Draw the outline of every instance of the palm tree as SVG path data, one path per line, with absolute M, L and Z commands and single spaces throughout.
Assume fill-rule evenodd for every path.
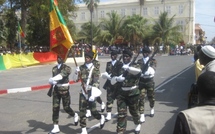
M 78 34 L 78 40 L 85 40 L 85 42 L 90 42 L 91 41 L 91 37 L 88 36 L 91 34 L 91 29 L 93 32 L 94 33 L 99 33 L 96 31 L 100 31 L 99 30 L 97 26 L 93 24 L 91 26 L 91 22 L 86 22 L 88 23 L 84 23 L 81 27 L 81 30 Z M 94 36 L 92 38 L 96 37 L 98 35 L 94 34 Z
M 148 23 L 147 25 L 148 20 L 139 15 L 134 15 L 132 16 L 128 16 L 128 17 L 123 24 L 123 37 L 127 39 L 131 44 L 132 45 L 136 46 L 138 44 L 142 44 L 142 43 L 144 39 L 147 34 L 147 32 L 149 29 Z
M 97 8 L 98 4 L 96 4 L 100 2 L 100 0 L 83 0 L 83 1 L 87 6 L 88 10 L 89 8 L 90 13 L 91 21 L 90 19 L 91 25 L 91 45 L 93 42 L 93 34 L 92 21 L 92 14 L 94 10 L 94 8 Z
M 108 19 L 103 18 L 101 21 L 100 26 L 101 29 L 103 30 L 97 38 L 98 39 L 100 38 L 101 39 L 109 44 L 113 44 L 114 42 L 120 34 L 122 23 L 122 22 L 124 18 L 124 17 L 122 18 L 118 15 L 116 11 L 114 11 L 110 13 L 107 13 Z
M 159 45 L 160 44 L 164 43 L 164 47 L 165 47 L 170 44 L 178 44 L 181 40 L 182 42 L 182 33 L 180 33 L 180 28 L 182 27 L 178 25 L 174 25 L 174 19 L 175 15 L 170 18 L 168 18 L 168 14 L 167 12 L 163 12 L 159 17 L 159 19 L 158 20 L 154 20 L 153 32 L 154 42 L 153 40 L 154 44 L 156 41 Z

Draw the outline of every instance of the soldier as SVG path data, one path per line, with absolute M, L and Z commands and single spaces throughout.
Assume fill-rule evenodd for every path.
M 100 68 L 100 63 L 96 60 L 97 54 L 95 49 L 94 51 L 92 49 L 92 45 L 90 44 L 86 44 L 85 49 L 85 53 L 91 51 L 93 51 L 94 52 L 93 58 L 92 62 L 94 65 L 95 66 L 97 67 L 95 68 Z M 99 95 L 96 99 L 96 100 L 101 106 L 101 112 L 104 112 L 105 108 L 105 104 L 102 100 L 100 96 Z M 87 118 L 91 116 L 91 113 L 88 107 L 86 115 Z
M 118 90 L 117 101 L 117 109 L 118 113 L 117 124 L 117 132 L 118 134 L 122 134 L 126 131 L 126 127 L 127 107 L 129 108 L 129 111 L 133 118 L 134 123 L 136 126 L 135 130 L 135 134 L 139 134 L 140 133 L 141 125 L 139 119 L 140 119 L 138 103 L 139 99 L 139 94 L 140 92 L 138 87 L 139 79 L 139 78 L 141 74 L 141 70 L 139 65 L 134 63 L 134 59 L 131 63 L 132 54 L 133 55 L 131 51 L 126 49 L 123 52 L 123 66 L 120 70 L 120 73 L 121 75 L 117 77 L 113 77 L 111 80 L 111 84 L 113 85 L 117 82 L 121 83 L 120 84 L 120 86 Z
M 154 78 L 156 64 L 156 60 L 154 59 L 149 58 L 149 54 L 151 53 L 150 49 L 148 47 L 144 47 L 142 51 L 143 57 L 136 62 L 141 65 L 142 74 L 141 75 L 139 83 L 140 95 L 139 105 L 139 109 L 141 116 L 140 121 L 141 123 L 145 122 L 144 107 L 145 99 L 145 95 L 146 93 L 149 101 L 150 109 L 151 107 L 150 116 L 153 117 L 154 115 L 154 105 L 155 101 L 154 92 L 154 87 L 155 85 L 153 77 Z
M 123 64 L 120 61 L 121 57 L 118 61 L 117 58 L 117 56 L 118 52 L 116 51 L 112 51 L 111 54 L 111 61 L 107 62 L 106 67 L 106 72 L 102 74 L 102 78 L 107 79 L 103 87 L 107 92 L 106 96 L 107 100 L 106 107 L 107 116 L 106 117 L 106 121 L 112 120 L 111 119 L 111 113 L 114 100 L 116 99 L 117 91 L 120 85 L 120 83 L 114 84 L 116 85 L 111 85 L 110 81 L 111 79 L 111 77 L 117 76 L 121 75 L 119 73 L 121 68 Z
M 80 119 L 80 125 L 82 129 L 82 133 L 80 134 L 87 134 L 86 125 L 86 112 L 88 105 L 89 107 L 89 109 L 92 114 L 96 119 L 100 120 L 100 128 L 102 129 L 105 123 L 105 117 L 98 112 L 96 108 L 96 102 L 95 104 L 96 97 L 100 96 L 101 92 L 99 89 L 99 83 L 100 69 L 92 63 L 94 53 L 91 51 L 89 51 L 85 53 L 85 63 L 76 69 L 76 73 L 77 75 L 80 70 L 81 79 L 83 82 L 82 89 L 80 93 L 79 101 Z M 85 92 L 86 90 L 87 94 Z
M 52 134 L 60 132 L 59 125 L 58 127 L 59 117 L 59 113 L 61 100 L 62 98 L 63 107 L 66 112 L 71 116 L 74 117 L 74 121 L 76 126 L 78 123 L 78 114 L 73 111 L 70 107 L 70 102 L 69 83 L 69 76 L 71 72 L 71 68 L 65 64 L 63 63 L 63 59 L 59 56 L 57 56 L 57 61 L 58 65 L 54 66 L 52 70 L 52 75 L 53 77 L 49 79 L 49 82 L 53 88 L 54 89 L 53 94 L 53 113 L 52 118 L 54 126 L 55 127 L 51 130 L 50 134 Z

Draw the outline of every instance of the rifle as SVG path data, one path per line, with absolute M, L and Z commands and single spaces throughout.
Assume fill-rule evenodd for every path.
M 130 67 L 133 63 L 134 64 L 140 53 L 140 50 L 137 55 L 134 57 L 129 65 Z M 123 75 L 121 76 L 126 77 L 128 73 L 128 72 L 129 71 L 124 71 Z
M 158 49 L 156 49 L 153 53 L 152 55 L 146 63 L 142 68 L 141 71 L 142 69 L 142 74 L 144 74 L 148 69 L 150 61 L 152 60 L 156 53 L 157 53 Z
M 108 81 L 107 79 L 103 87 L 103 89 L 107 89 L 106 88 L 110 83 L 109 79 Z M 117 68 L 122 58 L 122 55 L 121 55 L 116 65 Z M 113 72 L 113 71 L 112 70 L 112 72 Z
M 53 90 L 55 86 L 56 85 L 51 85 L 47 94 L 50 98 L 51 97 L 53 92 Z
M 82 75 L 80 71 L 78 73 L 79 80 L 80 78 L 82 88 L 84 92 L 84 94 L 88 95 L 86 94 L 88 94 L 84 85 L 84 83 L 81 77 L 81 75 Z M 75 58 L 74 53 L 73 52 L 73 57 L 76 67 L 78 66 Z

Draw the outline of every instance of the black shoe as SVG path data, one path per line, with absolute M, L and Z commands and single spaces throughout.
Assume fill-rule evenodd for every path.
M 78 124 L 78 122 L 75 122 L 74 125 L 77 126 Z
M 154 114 L 150 114 L 150 117 L 154 117 Z

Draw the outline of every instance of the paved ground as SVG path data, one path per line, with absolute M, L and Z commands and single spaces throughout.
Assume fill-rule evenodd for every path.
M 186 93 L 189 88 L 190 84 L 194 78 L 193 75 L 194 71 L 190 67 L 192 64 L 191 60 L 192 56 L 157 56 L 158 65 L 155 78 L 156 88 L 156 115 L 153 119 L 148 116 L 149 110 L 148 102 L 146 102 L 146 123 L 143 124 L 141 132 L 145 134 L 171 134 L 177 112 L 186 108 Z M 37 134 L 46 133 L 52 129 L 51 112 L 51 98 L 46 95 L 48 88 L 43 88 L 44 90 L 20 93 L 15 94 L 11 93 L 7 95 L 0 95 L 0 105 L 2 108 L 0 112 L 0 122 L 1 126 L 0 133 L 5 134 L 21 134 L 28 133 Z M 13 69 L 2 71 L 0 73 L 0 91 L 7 89 L 15 90 L 19 89 L 23 89 L 23 87 L 37 87 L 41 85 L 48 85 L 48 80 L 51 75 L 51 68 L 55 65 L 44 65 Z M 99 121 L 93 118 L 90 118 L 87 123 L 89 134 L 114 134 L 116 129 L 116 118 L 114 118 L 109 122 L 106 123 L 105 127 L 101 130 L 97 128 Z M 81 132 L 80 126 L 75 126 L 71 122 L 71 118 L 67 115 L 61 107 L 60 123 L 61 133 L 66 134 L 71 133 L 75 134 Z M 78 112 L 78 94 L 80 87 L 80 83 L 71 84 L 70 92 L 72 97 L 71 100 L 72 101 L 71 105 L 74 110 Z M 134 124 L 130 115 L 128 115 L 127 134 L 133 133 Z M 101 66 L 101 72 L 104 72 L 106 63 L 110 58 L 107 56 L 99 59 Z M 102 98 L 105 100 L 106 91 L 102 89 Z M 75 67 L 74 63 L 68 63 L 74 71 Z M 116 113 L 116 104 L 114 104 L 113 113 Z M 101 79 L 101 86 L 105 81 Z M 100 109 L 99 104 L 97 109 Z M 70 77 L 72 81 L 72 75 Z

